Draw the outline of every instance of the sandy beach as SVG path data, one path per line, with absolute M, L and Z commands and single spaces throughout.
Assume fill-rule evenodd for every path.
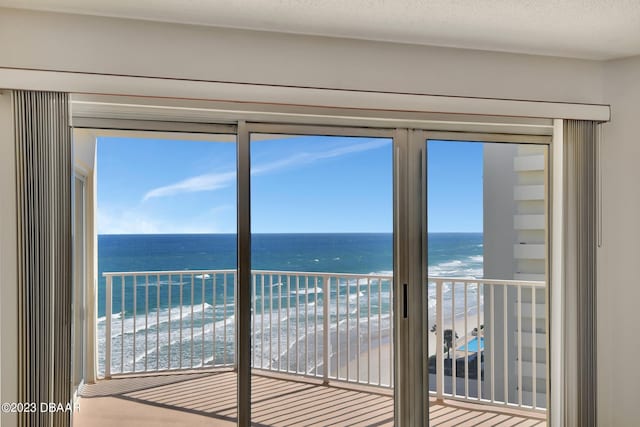
M 347 378 L 347 365 L 350 379 L 355 380 L 358 372 L 360 379 L 366 382 L 368 378 L 372 384 L 378 384 L 379 380 L 383 384 L 389 384 L 392 375 L 393 357 L 392 344 L 388 330 L 384 330 L 382 341 L 379 342 L 377 336 L 372 338 L 371 347 L 371 358 L 367 353 L 367 345 L 361 345 L 360 356 L 356 357 L 353 344 L 350 352 L 352 356 L 347 364 L 346 356 L 340 359 L 340 377 Z M 475 311 L 467 316 L 466 335 L 464 316 L 457 316 L 455 324 L 455 330 L 459 337 L 454 348 L 458 348 L 473 338 L 472 331 L 477 325 L 477 317 Z M 428 355 L 435 355 L 438 340 L 436 334 L 430 331 L 430 324 L 428 334 Z M 451 329 L 451 321 L 445 318 L 445 329 Z M 464 356 L 464 351 L 456 351 L 456 357 Z M 335 366 L 336 358 L 332 357 L 333 366 Z M 331 369 L 333 375 L 336 369 Z M 453 349 L 450 356 L 453 357 Z

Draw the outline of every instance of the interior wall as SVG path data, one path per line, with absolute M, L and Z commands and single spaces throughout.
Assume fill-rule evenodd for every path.
M 5 9 L 0 10 L 0 67 L 8 67 L 192 79 L 400 92 L 514 99 L 522 99 L 587 103 L 599 103 L 602 99 L 602 63 L 594 61 L 355 40 L 335 38 L 237 30 L 133 20 Z
M 0 203 L 0 402 L 17 402 L 17 371 L 17 347 L 17 326 L 18 321 L 17 308 L 17 234 L 15 149 L 12 104 L 12 98 L 9 91 L 0 91 L 0 192 L 2 203 Z M 17 421 L 16 415 L 2 411 L 0 415 L 0 426 L 13 426 Z
M 602 245 L 598 252 L 598 407 L 599 426 L 635 426 L 638 422 L 638 407 L 640 392 L 639 369 L 637 361 L 640 350 L 640 341 L 637 334 L 638 326 L 638 304 L 640 300 L 640 285 L 636 269 L 640 256 L 640 192 L 637 187 L 640 182 L 640 169 L 637 164 L 640 159 L 640 133 L 638 129 L 640 114 L 640 56 L 632 58 L 607 62 L 605 81 L 605 101 L 612 104 L 612 122 L 603 125 L 603 139 L 601 148 L 602 200 Z

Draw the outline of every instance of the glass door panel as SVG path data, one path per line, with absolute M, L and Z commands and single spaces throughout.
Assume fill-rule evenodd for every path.
M 98 311 L 97 315 L 98 373 L 100 377 L 131 376 L 164 373 L 167 389 L 158 393 L 158 404 L 178 410 L 205 404 L 212 417 L 230 421 L 236 417 L 235 331 L 237 264 L 237 211 L 236 136 L 232 134 L 191 134 L 146 132 L 142 135 L 123 132 L 115 136 L 98 137 L 97 141 Z M 185 382 L 180 386 L 171 384 L 188 379 L 177 374 L 196 370 L 209 372 L 197 383 Z
M 547 330 L 546 304 L 548 268 L 548 145 L 444 140 L 428 140 L 426 144 L 427 156 L 427 232 L 428 300 L 427 307 L 429 391 L 432 396 L 508 406 L 514 405 L 537 413 L 545 411 L 547 399 Z
M 252 279 L 251 283 L 252 421 L 261 425 L 327 425 L 340 420 L 353 424 L 393 424 L 393 400 L 389 392 L 393 387 L 392 286 L 393 262 L 393 139 L 388 137 L 301 135 L 292 134 L 252 133 L 250 141 L 251 165 Z M 381 391 L 389 396 L 380 397 Z

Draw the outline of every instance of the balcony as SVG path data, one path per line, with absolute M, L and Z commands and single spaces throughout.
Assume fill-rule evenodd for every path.
M 260 425 L 297 425 L 307 417 L 361 425 L 393 425 L 392 276 L 386 275 L 268 271 L 252 271 L 252 351 L 254 418 Z M 228 270 L 105 273 L 106 285 L 100 295 L 106 315 L 97 321 L 99 372 L 104 379 L 83 389 L 83 412 L 76 421 L 77 426 L 101 425 L 99 419 L 111 419 L 111 424 L 127 425 L 127 420 L 158 417 L 171 426 L 171 416 L 194 416 L 193 425 L 214 418 L 222 425 L 235 423 L 235 270 Z M 430 413 L 433 425 L 464 425 L 464 420 L 480 418 L 490 424 L 499 419 L 523 422 L 527 425 L 544 425 L 546 401 L 546 349 L 543 296 L 544 282 L 430 277 L 427 284 L 430 310 L 428 314 Z

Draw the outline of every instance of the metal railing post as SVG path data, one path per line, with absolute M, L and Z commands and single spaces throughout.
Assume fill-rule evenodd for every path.
M 329 331 L 330 325 L 330 313 L 329 309 L 330 305 L 330 277 L 324 277 L 323 292 L 324 297 L 323 302 L 323 379 L 324 383 L 328 383 L 329 379 L 329 355 L 330 335 Z
M 255 366 L 255 354 L 253 333 L 255 329 L 255 281 L 254 285 L 252 298 L 254 303 L 251 312 L 251 317 L 253 321 L 253 328 L 251 336 L 251 351 L 253 355 L 253 361 L 252 366 Z M 239 311 L 238 304 L 239 302 L 237 298 L 238 289 L 237 282 L 237 273 L 235 270 L 232 275 L 233 279 L 233 286 L 234 292 L 233 294 L 234 312 L 236 316 Z M 236 373 L 238 370 L 238 353 L 239 333 L 239 329 L 236 327 L 234 332 L 235 336 L 235 347 L 233 363 L 233 369 Z M 214 310 L 214 332 L 215 330 L 215 298 L 213 302 Z M 224 281 L 224 285 L 226 290 L 226 274 L 225 272 Z M 226 331 L 226 318 L 225 316 L 224 327 Z M 215 357 L 215 340 L 214 342 L 214 359 Z M 214 288 L 215 286 L 215 277 L 214 279 Z M 252 281 L 256 279 L 252 277 Z
M 436 397 L 439 401 L 443 399 L 444 389 L 444 364 L 443 357 L 444 359 L 443 339 L 444 341 L 443 332 L 443 294 L 442 290 L 443 282 L 439 280 L 436 280 L 436 339 Z
M 105 378 L 111 378 L 111 333 L 112 311 L 112 277 L 107 275 L 106 280 L 106 290 L 105 325 Z

